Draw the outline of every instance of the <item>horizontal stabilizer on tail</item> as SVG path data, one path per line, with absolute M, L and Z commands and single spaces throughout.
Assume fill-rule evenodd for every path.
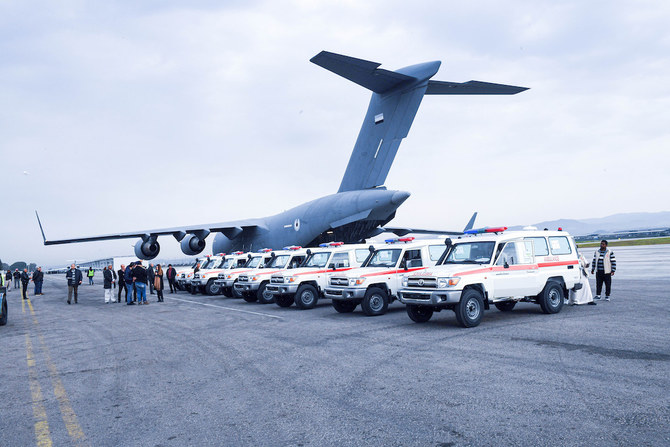
M 420 234 L 459 235 L 463 235 L 467 231 L 472 229 L 474 225 L 477 216 L 477 212 L 474 213 L 466 225 L 463 231 L 441 230 L 434 230 L 411 228 L 403 228 L 387 227 L 379 228 L 384 232 L 390 232 L 395 234 L 401 237 L 410 234 Z
M 382 93 L 391 89 L 405 82 L 416 80 L 413 77 L 390 71 L 377 68 L 382 64 L 325 51 L 321 51 L 320 53 L 310 59 L 311 62 L 324 68 L 370 90 L 376 93 Z
M 436 81 L 430 80 L 425 94 L 428 95 L 509 95 L 519 93 L 529 88 L 508 85 L 484 82 L 471 80 L 471 81 L 460 83 L 444 81 Z

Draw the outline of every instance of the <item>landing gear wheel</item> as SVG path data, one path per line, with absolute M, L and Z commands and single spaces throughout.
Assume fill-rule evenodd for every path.
M 564 304 L 564 295 L 562 285 L 554 281 L 549 281 L 545 286 L 545 287 L 539 296 L 539 303 L 544 313 L 551 314 L 560 312 Z
M 294 300 L 297 307 L 301 309 L 311 309 L 315 307 L 318 301 L 318 293 L 315 287 L 309 284 L 304 284 L 299 287 L 296 293 Z
M 495 307 L 499 310 L 503 312 L 507 312 L 512 311 L 515 306 L 517 302 L 515 301 L 503 301 L 505 302 L 501 302 L 495 303 Z
M 286 308 L 291 306 L 294 302 L 294 298 L 292 296 L 288 295 L 279 295 L 275 297 L 275 302 L 278 306 Z
M 483 316 L 484 310 L 483 298 L 481 292 L 475 289 L 466 289 L 462 294 L 460 301 L 454 309 L 457 321 L 463 327 L 467 328 L 479 325 Z
M 207 283 L 205 287 L 205 293 L 210 296 L 217 295 L 221 293 L 221 288 L 219 285 L 215 284 L 213 279 L 210 279 Z
M 378 287 L 370 287 L 367 291 L 361 305 L 363 312 L 368 316 L 376 316 L 385 314 L 387 312 L 389 301 L 386 291 Z
M 268 291 L 267 290 L 267 283 L 262 283 L 259 288 L 256 295 L 259 303 L 262 304 L 268 304 L 273 303 L 275 302 L 275 298 L 273 294 Z
M 242 292 L 244 301 L 251 303 L 251 302 L 255 302 L 257 301 L 257 297 L 255 293 L 249 292 Z
M 430 320 L 434 312 L 430 307 L 418 305 L 414 305 L 408 304 L 406 308 L 407 313 L 411 320 L 417 323 L 422 323 L 426 322 Z
M 337 312 L 342 313 L 350 313 L 354 311 L 358 304 L 356 301 L 346 300 L 332 300 L 332 305 Z

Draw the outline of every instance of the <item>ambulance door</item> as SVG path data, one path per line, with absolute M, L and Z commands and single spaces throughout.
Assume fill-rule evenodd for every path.
M 537 283 L 539 280 L 537 266 L 534 261 L 533 246 L 532 241 L 508 241 L 499 254 L 495 264 L 493 275 L 494 285 L 494 298 L 511 297 L 522 297 L 531 295 L 536 293 Z

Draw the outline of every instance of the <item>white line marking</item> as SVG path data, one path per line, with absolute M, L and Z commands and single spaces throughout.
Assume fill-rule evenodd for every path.
M 246 313 L 261 316 L 283 320 L 283 318 L 278 316 L 257 312 L 242 310 L 228 307 L 205 303 L 190 300 L 168 297 L 165 298 L 169 299 L 179 301 L 196 304 L 204 306 L 212 307 L 229 310 L 237 312 Z
M 374 156 L 374 159 L 376 159 L 379 152 L 381 146 L 383 142 L 383 138 L 382 140 L 381 138 L 377 149 Z

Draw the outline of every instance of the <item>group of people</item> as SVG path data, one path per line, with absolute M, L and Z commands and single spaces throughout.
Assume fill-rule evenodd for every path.
M 12 278 L 14 281 L 14 288 L 18 289 L 21 288 L 23 299 L 28 299 L 28 294 L 27 289 L 30 281 L 34 281 L 34 295 L 36 296 L 43 295 L 42 290 L 44 275 L 40 266 L 31 275 L 25 267 L 21 273 L 17 268 L 13 273 L 11 271 L 7 271 L 4 276 L 7 291 L 11 290 L 12 282 Z
M 149 294 L 157 294 L 157 302 L 164 302 L 164 277 L 166 273 L 172 294 L 174 290 L 174 279 L 176 276 L 176 271 L 170 263 L 165 274 L 160 264 L 155 266 L 151 263 L 147 269 L 138 261 L 130 263 L 129 266 L 121 265 L 119 271 L 114 271 L 111 264 L 103 269 L 103 287 L 105 291 L 105 303 L 110 303 L 115 301 L 112 295 L 112 290 L 116 285 L 118 280 L 118 292 L 116 302 L 120 304 L 122 292 L 125 292 L 125 300 L 127 305 L 141 304 L 148 305 L 147 296 L 147 283 L 149 290 Z
M 580 266 L 581 288 L 578 290 L 571 290 L 569 296 L 568 304 L 573 305 L 587 304 L 590 305 L 596 305 L 596 301 L 601 299 L 601 292 L 605 284 L 605 301 L 610 301 L 611 287 L 611 279 L 616 270 L 616 260 L 613 251 L 609 249 L 607 240 L 602 240 L 599 249 L 595 251 L 592 262 L 589 264 L 581 253 L 579 256 Z M 596 297 L 593 296 L 588 280 L 587 268 L 591 267 L 591 274 L 596 274 Z

